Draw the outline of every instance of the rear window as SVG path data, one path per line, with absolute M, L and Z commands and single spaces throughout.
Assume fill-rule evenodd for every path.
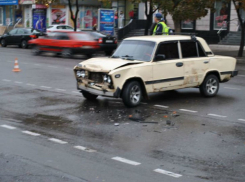
M 88 41 L 92 41 L 93 39 L 89 34 L 85 34 L 75 33 L 72 35 L 75 40 Z
M 182 54 L 183 58 L 189 58 L 198 57 L 197 49 L 196 44 L 196 42 L 181 42 L 181 44 Z
M 24 32 L 26 34 L 36 33 L 40 33 L 41 31 L 34 29 L 25 29 Z
M 106 37 L 106 35 L 99 32 L 91 32 L 91 35 L 97 39 L 101 38 L 102 37 Z

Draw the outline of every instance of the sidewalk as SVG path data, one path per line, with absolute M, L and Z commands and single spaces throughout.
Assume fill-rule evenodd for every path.
M 214 53 L 214 54 L 219 55 L 229 56 L 234 57 L 237 59 L 237 63 L 240 64 L 245 64 L 245 47 L 244 50 L 244 57 L 237 57 L 239 48 L 239 46 L 222 45 L 221 45 L 215 44 L 217 45 L 209 45 L 211 49 Z

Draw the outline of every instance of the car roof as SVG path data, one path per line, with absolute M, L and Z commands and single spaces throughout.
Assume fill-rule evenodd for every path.
M 157 43 L 169 41 L 188 40 L 192 40 L 192 37 L 189 35 L 168 35 L 166 36 L 157 35 L 153 36 L 142 36 L 132 37 L 124 39 L 125 40 L 133 40 L 150 41 L 155 42 Z M 200 37 L 196 37 L 196 38 L 202 45 L 206 52 L 212 52 L 210 48 L 207 44 L 205 40 L 204 39 Z

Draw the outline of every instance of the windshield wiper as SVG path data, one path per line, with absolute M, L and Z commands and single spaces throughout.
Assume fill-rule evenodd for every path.
M 111 56 L 111 58 L 121 58 L 118 56 Z
M 124 55 L 126 56 L 121 56 L 122 59 L 131 60 L 136 60 L 132 57 L 134 56 Z

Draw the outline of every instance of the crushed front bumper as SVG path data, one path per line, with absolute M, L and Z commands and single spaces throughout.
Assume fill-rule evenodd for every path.
M 99 90 L 92 88 L 81 85 L 78 85 L 78 89 L 82 91 L 85 91 L 95 95 L 110 97 L 114 97 L 114 93 L 112 92 L 105 91 L 101 90 Z

